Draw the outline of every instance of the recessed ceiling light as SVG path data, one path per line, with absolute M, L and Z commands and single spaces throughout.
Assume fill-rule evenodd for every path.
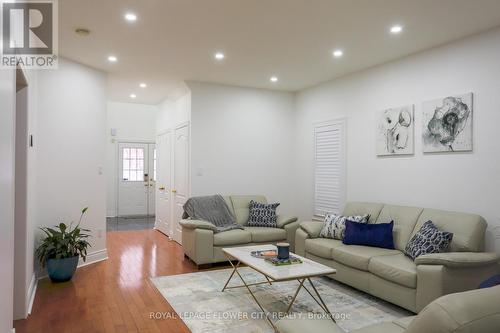
M 130 98 L 135 99 L 137 96 L 134 94 L 130 94 Z
M 131 22 L 135 22 L 137 19 L 137 15 L 133 13 L 126 13 L 125 16 L 124 16 L 127 21 Z
M 397 34 L 402 32 L 403 31 L 403 27 L 400 25 L 395 25 L 390 28 L 390 32 L 393 34 Z
M 214 56 L 216 60 L 223 60 L 225 57 L 224 53 L 220 52 L 216 52 Z
M 147 86 L 147 84 L 145 83 L 141 83 L 138 85 L 142 88 L 146 88 Z
M 337 58 L 339 58 L 343 56 L 343 51 L 341 50 L 336 50 L 333 52 L 333 56 Z
M 109 55 L 111 56 L 108 56 L 108 61 L 111 62 L 117 62 L 117 57 L 113 55 Z
M 270 79 L 270 81 L 274 83 L 278 82 L 278 78 L 276 76 L 272 76 Z

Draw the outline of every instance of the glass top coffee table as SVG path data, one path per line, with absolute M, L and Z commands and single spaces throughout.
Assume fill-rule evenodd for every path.
M 274 324 L 269 317 L 250 287 L 255 285 L 266 284 L 272 285 L 274 283 L 296 280 L 299 284 L 289 305 L 286 311 L 288 314 L 300 290 L 303 289 L 309 294 L 329 317 L 335 322 L 334 318 L 318 292 L 311 279 L 313 277 L 318 277 L 337 273 L 335 269 L 329 267 L 292 253 L 290 254 L 300 259 L 303 263 L 279 266 L 275 266 L 261 258 L 252 257 L 251 251 L 270 250 L 276 250 L 276 246 L 272 245 L 256 245 L 249 246 L 225 248 L 221 249 L 228 258 L 233 270 L 223 288 L 222 292 L 229 289 L 240 288 L 246 288 L 266 317 L 266 319 L 273 328 L 275 328 Z M 241 263 L 260 273 L 265 277 L 266 281 L 255 283 L 247 283 L 238 269 L 241 268 Z M 243 283 L 243 285 L 231 286 L 227 286 L 236 273 Z M 308 289 L 305 284 L 306 281 L 311 285 L 312 291 Z

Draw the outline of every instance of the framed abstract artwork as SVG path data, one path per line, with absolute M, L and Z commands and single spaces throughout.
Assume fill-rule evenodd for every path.
M 377 114 L 376 145 L 376 150 L 377 156 L 402 155 L 409 155 L 414 154 L 414 106 L 411 105 L 400 107 L 392 108 L 380 111 Z
M 473 111 L 473 94 L 469 93 L 461 95 L 451 96 L 423 103 L 422 114 L 422 145 L 424 153 L 441 152 L 449 152 L 472 151 L 473 143 L 472 127 Z

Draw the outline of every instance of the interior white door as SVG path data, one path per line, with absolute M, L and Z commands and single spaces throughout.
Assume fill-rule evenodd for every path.
M 190 138 L 189 125 L 187 124 L 176 129 L 174 135 L 174 179 L 172 192 L 173 194 L 174 208 L 173 212 L 174 216 L 173 221 L 173 229 L 172 238 L 180 244 L 182 241 L 182 230 L 179 223 L 182 217 L 184 204 L 189 197 L 190 186 L 189 181 L 189 165 L 190 161 L 189 148 L 189 140 Z
M 148 191 L 148 216 L 155 216 L 155 187 L 157 175 L 157 153 L 155 144 L 148 144 L 148 171 L 149 181 L 148 186 L 149 184 Z
M 140 143 L 119 143 L 119 152 L 118 193 L 118 216 L 129 216 L 140 215 L 144 216 L 148 214 L 148 194 L 149 190 L 148 161 L 148 144 Z
M 156 151 L 156 161 L 157 165 L 156 172 L 156 214 L 155 227 L 166 235 L 172 235 L 171 228 L 172 228 L 171 221 L 171 193 L 172 155 L 172 138 L 171 131 L 157 136 Z

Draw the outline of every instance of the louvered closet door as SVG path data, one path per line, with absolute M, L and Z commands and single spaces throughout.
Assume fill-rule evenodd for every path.
M 323 216 L 327 213 L 339 213 L 343 207 L 345 202 L 345 186 L 346 182 L 345 175 L 345 124 L 342 120 L 338 122 L 331 122 L 327 124 L 317 125 L 314 130 L 315 156 L 315 181 L 314 204 L 314 212 L 315 216 Z

